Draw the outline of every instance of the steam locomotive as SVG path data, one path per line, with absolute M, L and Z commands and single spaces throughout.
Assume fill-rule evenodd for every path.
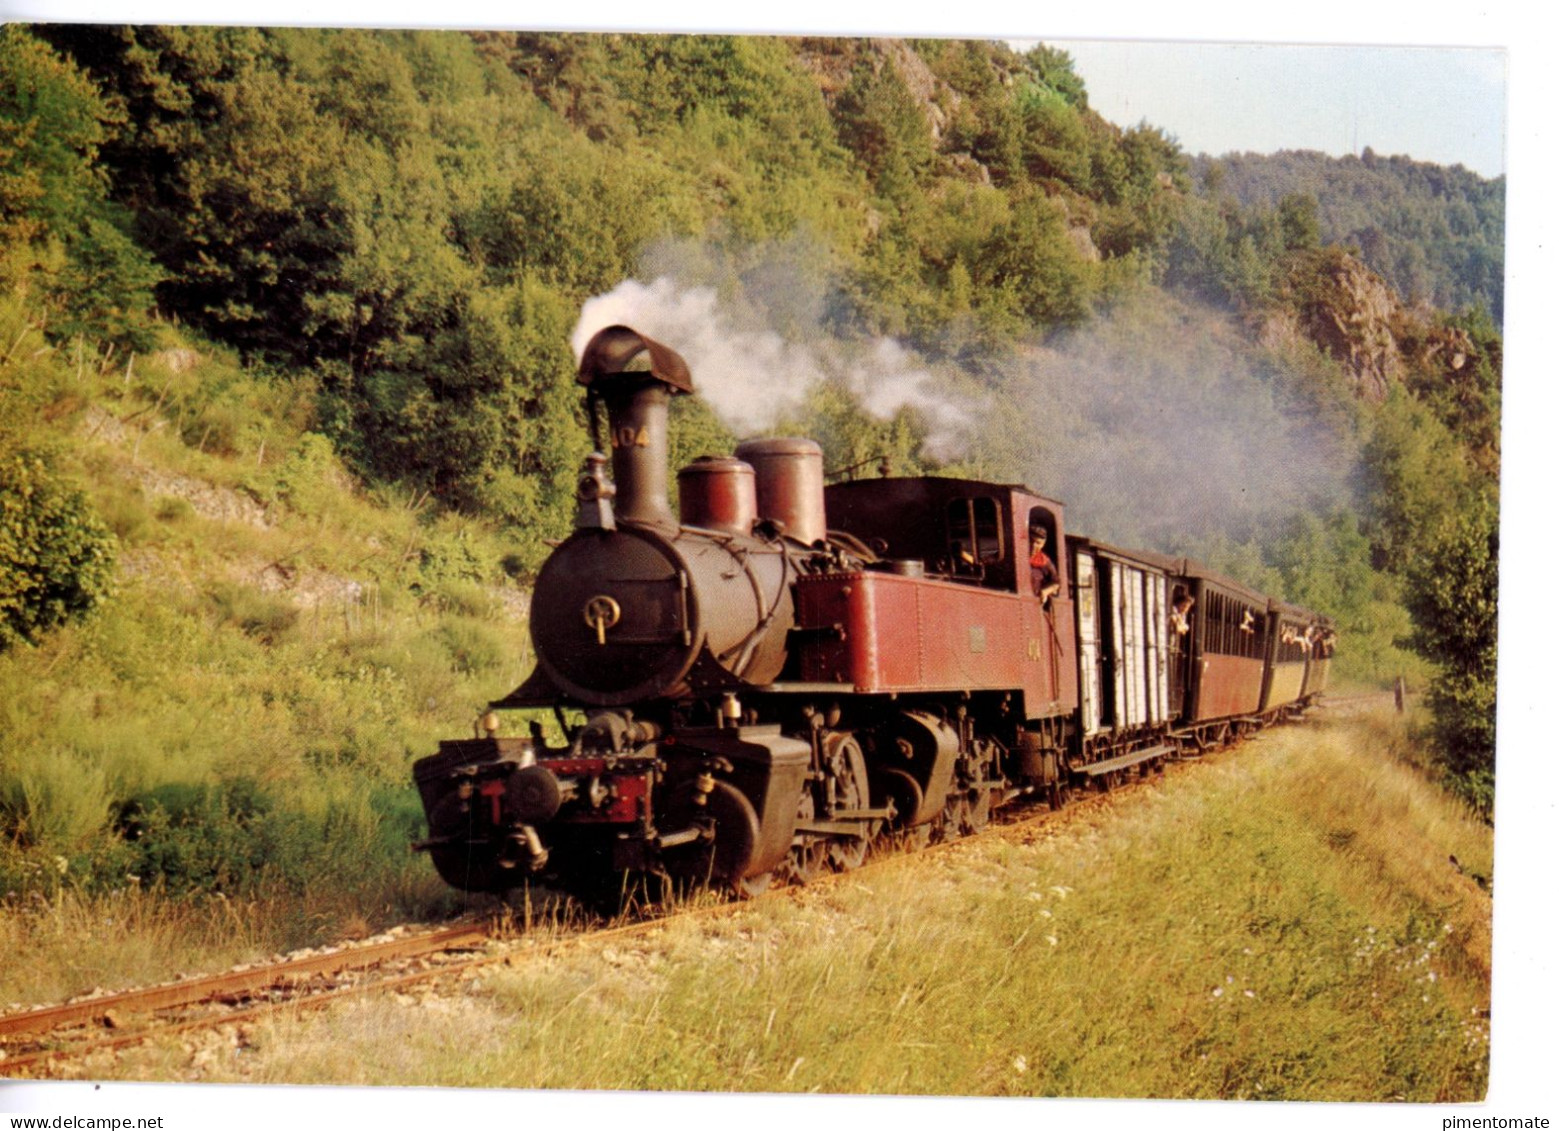
M 669 507 L 667 418 L 671 398 L 694 391 L 687 363 L 672 349 L 622 325 L 595 334 L 579 364 L 595 446 L 578 481 L 575 528 L 542 566 L 531 602 L 536 671 L 483 715 L 474 738 L 448 741 L 413 767 L 430 830 L 423 843 L 442 879 L 461 890 L 503 892 L 533 879 L 572 891 L 598 891 L 633 876 L 716 882 L 751 894 L 777 876 L 802 883 L 825 869 L 851 869 L 882 835 L 919 843 L 976 831 L 998 807 L 1026 798 L 1059 806 L 1076 787 L 1108 786 L 1302 710 L 1324 692 L 1336 635 L 1329 619 L 1265 596 L 1189 561 L 1068 534 L 1062 504 L 1021 486 L 936 477 L 862 479 L 826 486 L 821 448 L 807 439 L 759 439 L 740 444 L 733 457 L 703 457 L 677 472 L 679 514 Z M 528 736 L 502 736 L 499 711 L 532 709 Z M 535 709 L 555 713 L 563 743 L 551 746 Z

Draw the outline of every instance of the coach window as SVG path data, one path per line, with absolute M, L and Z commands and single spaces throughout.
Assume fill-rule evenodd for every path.
M 1206 646 L 1207 651 L 1222 655 L 1235 654 L 1232 627 L 1230 621 L 1231 603 L 1225 594 L 1214 592 L 1208 595 L 1209 628 Z

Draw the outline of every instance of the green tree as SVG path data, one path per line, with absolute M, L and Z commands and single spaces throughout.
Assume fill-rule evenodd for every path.
M 935 153 L 926 116 L 890 60 L 867 55 L 856 64 L 847 87 L 840 93 L 833 109 L 841 141 L 864 166 L 877 192 L 887 200 L 903 203 L 915 192 Z
M 924 422 L 912 408 L 902 406 L 889 418 L 878 417 L 867 411 L 854 391 L 843 380 L 820 381 L 810 389 L 803 405 L 794 416 L 779 423 L 777 433 L 809 436 L 823 447 L 825 467 L 830 474 L 864 477 L 876 476 L 885 462 L 895 476 L 922 474 L 932 463 L 922 451 L 927 434 Z
M 1038 44 L 1023 54 L 1023 59 L 1034 76 L 1035 80 L 1061 97 L 1067 104 L 1085 111 L 1088 107 L 1087 96 L 1084 82 L 1075 70 L 1075 61 L 1068 52 L 1045 44 Z
M 123 112 L 123 121 L 101 147 L 102 163 L 112 180 L 115 200 L 135 218 L 134 235 L 167 274 L 157 288 L 158 301 L 187 322 L 252 354 L 293 355 L 306 340 L 304 297 L 334 267 L 346 236 L 339 217 L 327 208 L 327 191 L 342 149 L 343 132 L 315 112 L 315 92 L 289 70 L 281 37 L 262 29 L 62 26 L 48 29 L 51 40 L 71 52 Z
M 93 161 L 106 133 L 102 121 L 107 112 L 88 78 L 18 24 L 0 26 L 0 230 L 10 239 L 28 239 L 68 231 L 87 216 L 105 184 Z
M 1402 157 L 1383 158 L 1367 149 L 1362 156 L 1337 158 L 1311 151 L 1232 155 L 1219 159 L 1217 183 L 1206 180 L 1207 159 L 1197 159 L 1196 168 L 1204 174 L 1204 196 L 1213 199 L 1226 196 L 1247 208 L 1272 208 L 1299 187 L 1316 201 L 1315 219 L 1320 243 L 1355 246 L 1362 260 L 1411 302 L 1424 301 L 1446 311 L 1481 306 L 1499 323 L 1503 309 L 1505 178 L 1486 179 L 1459 167 L 1447 168 Z
M 1492 497 L 1484 496 L 1471 505 L 1444 516 L 1424 540 L 1406 571 L 1406 604 L 1413 617 L 1413 646 L 1441 668 L 1431 685 L 1427 699 L 1433 718 L 1432 733 L 1444 764 L 1457 788 L 1485 811 L 1492 809 L 1495 766 L 1495 713 L 1499 552 L 1498 513 Z
M 1420 338 L 1403 342 L 1405 349 L 1419 354 L 1416 365 L 1408 372 L 1404 382 L 1417 399 L 1429 407 L 1465 447 L 1471 466 L 1491 481 L 1498 478 L 1500 458 L 1500 420 L 1503 338 L 1487 311 L 1477 308 L 1455 315 L 1443 317 Z
M 1000 301 L 1022 320 L 1048 329 L 1082 323 L 1091 315 L 1095 281 L 1089 265 L 1070 236 L 1064 206 L 1052 198 L 1032 192 L 1012 201 L 1010 219 L 997 239 L 986 248 L 982 268 L 982 282 L 1000 295 Z
M 1430 536 L 1451 515 L 1474 505 L 1480 486 L 1467 461 L 1464 446 L 1436 417 L 1434 412 L 1397 386 L 1372 416 L 1362 461 L 1366 479 L 1367 525 L 1377 564 L 1399 575 L 1405 571 Z
M 99 150 L 120 118 L 100 96 L 86 74 L 18 24 L 0 27 L 0 245 L 9 245 L 0 281 L 17 281 L 30 276 L 56 336 L 84 335 L 145 349 L 151 339 L 147 315 L 153 304 L 152 288 L 161 276 L 128 234 L 129 217 L 108 200 L 108 182 L 99 163 Z
M 1284 248 L 1288 251 L 1311 250 L 1321 245 L 1319 214 L 1319 206 L 1314 196 L 1308 193 L 1289 193 L 1279 201 L 1277 212 L 1278 223 Z

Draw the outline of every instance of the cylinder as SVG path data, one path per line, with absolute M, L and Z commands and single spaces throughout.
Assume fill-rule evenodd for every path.
M 738 446 L 735 456 L 753 467 L 756 478 L 757 506 L 760 518 L 780 523 L 786 536 L 808 545 L 826 540 L 827 530 L 824 496 L 823 450 L 814 441 L 798 438 L 773 438 L 748 441 Z
M 677 473 L 680 518 L 682 525 L 748 536 L 758 516 L 755 472 L 751 465 L 735 458 L 702 456 Z

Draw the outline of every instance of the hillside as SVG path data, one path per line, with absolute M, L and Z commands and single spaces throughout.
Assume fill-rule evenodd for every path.
M 1407 301 L 1452 311 L 1480 305 L 1499 323 L 1503 321 L 1505 178 L 1488 180 L 1461 167 L 1446 168 L 1400 156 L 1383 157 L 1366 148 L 1362 155 L 1337 158 L 1311 151 L 1288 151 L 1270 155 L 1246 153 L 1195 159 L 1190 169 L 1202 195 L 1213 200 L 1228 198 L 1242 207 L 1275 207 L 1285 195 L 1301 191 L 1315 200 L 1321 241 L 1349 247 Z
M 489 697 L 526 675 L 528 598 L 503 572 L 513 542 L 477 520 L 428 513 L 426 500 L 392 490 L 368 490 L 344 469 L 322 436 L 306 431 L 308 388 L 258 380 L 221 353 L 184 350 L 137 356 L 118 368 L 59 372 L 52 418 L 29 437 L 58 473 L 79 484 L 112 543 L 117 568 L 94 616 L 0 653 L 6 745 L 0 756 L 0 905 L 19 911 L 35 895 L 170 898 L 194 936 L 228 916 L 225 901 L 271 900 L 259 926 L 269 945 L 297 945 L 437 907 L 443 897 L 409 847 L 423 823 L 407 767 L 442 735 L 465 730 Z M 45 988 L 77 967 L 74 957 L 37 983 Z

